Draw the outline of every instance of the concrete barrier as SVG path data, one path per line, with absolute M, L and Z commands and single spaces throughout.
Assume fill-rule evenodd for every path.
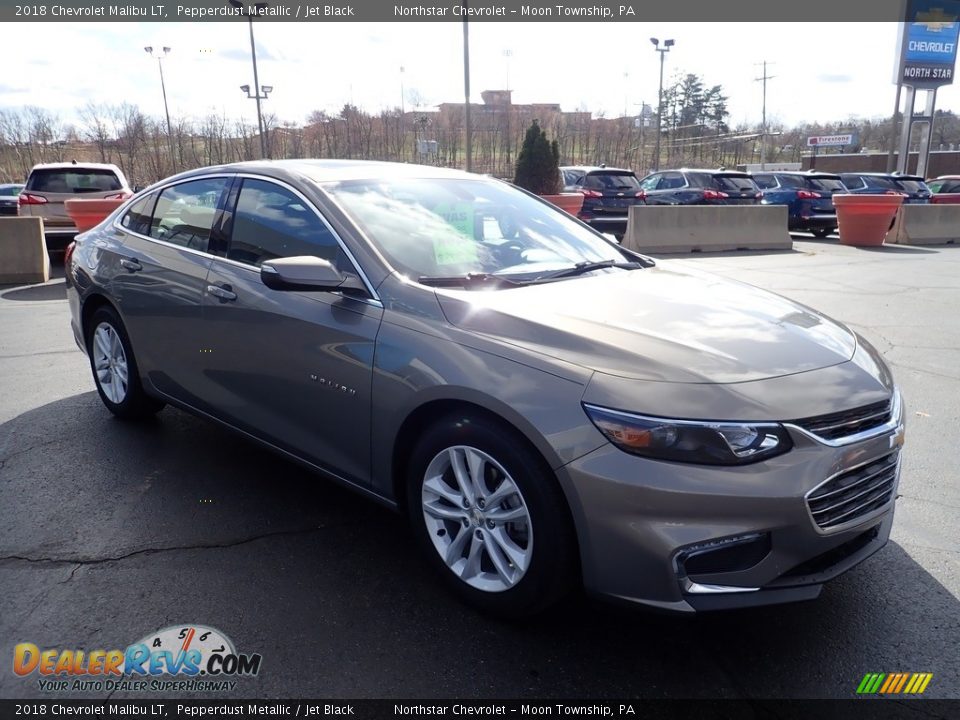
M 23 217 L 0 218 L 0 284 L 23 284 L 47 282 L 50 274 L 50 263 L 46 248 L 44 237 L 43 222 L 41 218 Z
M 886 238 L 886 243 L 909 245 L 933 245 L 960 244 L 960 204 L 908 204 L 901 207 L 893 225 Z
M 630 207 L 626 233 L 621 244 L 630 249 L 645 253 L 676 253 L 697 251 L 762 250 L 777 250 L 792 249 L 792 241 L 787 228 L 787 207 L 783 205 L 759 205 L 727 206 L 699 205 L 677 206 L 640 206 Z

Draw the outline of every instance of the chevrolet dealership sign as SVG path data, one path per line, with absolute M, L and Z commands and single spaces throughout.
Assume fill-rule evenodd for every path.
M 898 60 L 894 81 L 918 88 L 932 88 L 953 83 L 960 30 L 960 0 L 906 0 L 905 22 L 901 23 Z

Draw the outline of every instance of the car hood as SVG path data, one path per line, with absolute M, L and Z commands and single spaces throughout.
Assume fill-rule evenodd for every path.
M 460 328 L 610 375 L 663 382 L 732 383 L 764 379 L 809 371 L 846 362 L 853 357 L 858 342 L 851 331 L 805 306 L 754 287 L 667 262 L 648 269 L 604 272 L 572 279 L 497 291 L 435 290 L 447 321 Z

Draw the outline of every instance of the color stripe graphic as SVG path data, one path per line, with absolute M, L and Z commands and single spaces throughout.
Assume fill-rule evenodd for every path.
M 856 690 L 856 694 L 911 694 L 916 695 L 923 694 L 933 677 L 933 673 L 909 673 L 897 672 L 895 673 L 868 673 L 864 676 Z

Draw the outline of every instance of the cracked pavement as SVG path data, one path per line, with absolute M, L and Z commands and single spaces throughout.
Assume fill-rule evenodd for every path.
M 678 260 L 787 295 L 847 323 L 876 345 L 892 364 L 908 403 L 908 432 L 893 540 L 883 551 L 827 586 L 818 601 L 795 605 L 681 618 L 628 610 L 578 598 L 542 618 L 513 625 L 479 616 L 452 599 L 421 560 L 401 518 L 211 424 L 168 408 L 150 423 L 128 424 L 114 420 L 99 403 L 86 360 L 72 342 L 61 274 L 45 286 L 0 289 L 0 688 L 0 698 L 41 697 L 35 679 L 22 680 L 9 671 L 14 644 L 27 641 L 46 647 L 84 649 L 121 648 L 152 631 L 178 623 L 206 623 L 231 636 L 239 651 L 263 654 L 261 675 L 241 682 L 236 697 L 752 697 L 851 697 L 865 672 L 922 671 L 935 673 L 926 697 L 960 697 L 960 672 L 956 660 L 960 636 L 960 489 L 956 449 L 960 444 L 960 248 L 850 248 L 797 236 L 794 253 L 689 255 Z M 119 691 L 114 697 L 145 697 Z

